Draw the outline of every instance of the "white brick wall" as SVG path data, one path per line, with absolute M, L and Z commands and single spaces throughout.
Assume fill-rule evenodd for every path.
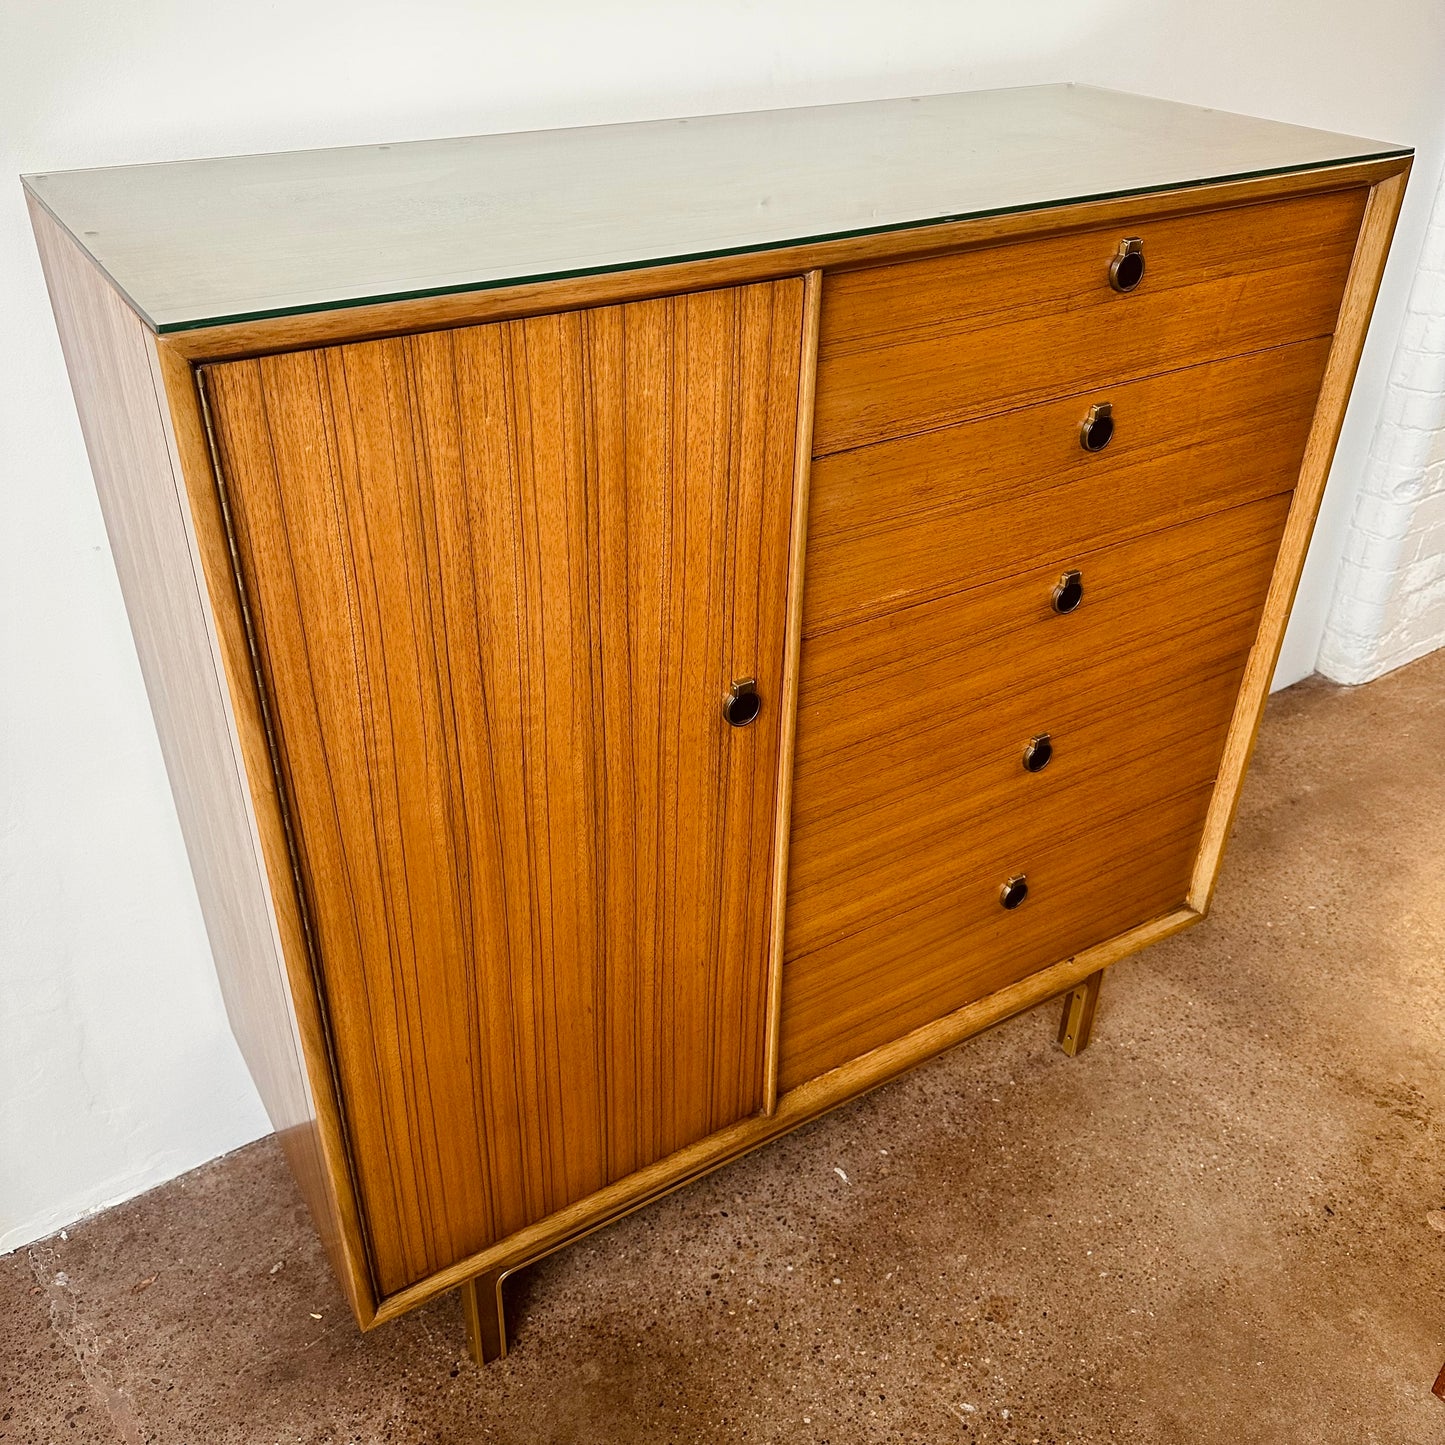
M 1319 671 L 1340 682 L 1361 684 L 1445 644 L 1445 181 L 1442 177 L 1391 371 L 1391 375 L 1347 537 L 1317 664 Z

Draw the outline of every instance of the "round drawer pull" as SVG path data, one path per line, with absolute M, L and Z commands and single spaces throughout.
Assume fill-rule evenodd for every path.
M 726 721 L 734 728 L 745 727 L 757 719 L 762 707 L 762 701 L 754 678 L 745 678 L 733 681 L 725 702 L 723 710 Z
M 1031 773 L 1041 772 L 1049 763 L 1053 755 L 1053 747 L 1050 735 L 1046 733 L 1032 738 L 1024 750 L 1022 762 L 1025 770 Z
M 1061 577 L 1052 592 L 1052 605 L 1055 612 L 1062 614 L 1070 613 L 1078 608 L 1083 599 L 1084 592 L 1082 574 L 1077 570 L 1065 572 Z
M 1025 900 L 1029 891 L 1026 876 L 1021 874 L 1010 878 L 1000 889 L 1000 904 L 1006 911 L 1018 908 Z
M 1100 452 L 1111 442 L 1115 429 L 1111 403 L 1100 403 L 1092 405 L 1080 428 L 1080 443 L 1084 450 L 1091 452 Z
M 1117 292 L 1126 293 L 1135 290 L 1143 279 L 1145 268 L 1142 237 L 1121 239 L 1117 252 L 1110 264 L 1109 279 L 1111 287 Z

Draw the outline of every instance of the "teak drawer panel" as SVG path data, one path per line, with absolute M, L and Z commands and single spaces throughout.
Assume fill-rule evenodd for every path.
M 1087 550 L 1293 488 L 1298 473 L 1331 340 L 1318 338 L 820 458 L 812 468 L 805 617 L 810 632 L 1001 578 L 1072 550 Z M 1112 404 L 1116 431 L 1105 449 L 1088 453 L 1079 442 L 1081 422 L 1096 401 Z
M 870 967 L 865 945 L 850 950 L 846 942 L 927 902 L 947 912 L 959 891 L 981 887 L 996 913 L 998 887 L 1013 873 L 1027 872 L 1035 891 L 1021 913 L 1042 897 L 1033 864 L 1063 836 L 1102 867 L 1113 866 L 1096 834 L 1102 823 L 1123 813 L 1146 812 L 1209 784 L 1217 768 L 1240 679 L 1256 629 L 1290 499 L 1283 494 L 1070 561 L 1084 572 L 1085 602 L 1074 614 L 1056 616 L 1048 602 L 1057 567 L 823 635 L 805 643 L 800 695 L 788 907 L 785 1028 L 809 1028 L 792 979 L 829 971 L 846 991 L 854 969 Z M 1045 731 L 1054 738 L 1055 756 L 1043 773 L 1029 775 L 1020 764 L 1027 739 Z M 947 983 L 924 978 L 925 993 Z
M 954 892 L 872 920 L 868 927 L 790 963 L 784 971 L 780 1051 L 780 1089 L 788 1090 L 1030 974 L 1172 910 L 1186 895 L 1213 784 L 1116 818 L 1079 818 L 1077 828 L 1049 840 L 1028 861 L 1031 896 L 1012 913 L 1000 908 L 998 867 L 1009 866 L 1002 855 L 993 869 L 962 879 Z
M 1269 567 L 1291 499 L 1282 494 L 1089 553 L 1061 553 L 1052 563 L 980 588 L 963 591 L 808 638 L 802 649 L 796 752 L 799 779 L 824 761 L 841 768 L 850 752 L 877 762 L 881 747 L 946 724 L 971 736 L 973 709 L 1015 697 L 1052 678 L 1065 688 L 1077 672 L 1138 653 L 1164 636 L 1187 635 L 1238 614 L 1251 617 L 1262 604 Z M 1052 587 L 1063 571 L 1080 570 L 1086 591 L 1078 610 L 1063 616 L 1052 611 Z M 823 803 L 832 790 L 819 787 L 817 799 L 795 788 L 794 818 Z
M 820 455 L 1069 394 L 1332 332 L 1368 193 L 1359 189 L 1105 228 L 827 276 L 823 291 L 813 450 Z M 1144 238 L 1146 276 L 1135 292 L 1115 293 L 1107 283 L 1108 266 L 1122 235 Z
M 882 741 L 869 759 L 850 754 L 815 770 L 836 784 L 830 807 L 795 815 L 786 938 L 791 961 L 921 897 L 946 895 L 965 876 L 1007 855 L 1015 861 L 994 879 L 995 887 L 1026 867 L 1033 851 L 1057 833 L 1071 833 L 1085 846 L 1093 826 L 1121 803 L 1137 807 L 1209 781 L 1216 773 L 1248 647 L 1238 646 L 1238 635 L 1258 619 L 1238 614 L 1206 635 L 1194 667 L 1176 664 L 1185 640 L 1175 631 L 1129 666 L 1102 667 L 968 713 L 966 725 L 941 726 L 908 738 L 895 750 Z M 1028 740 L 1045 732 L 1052 738 L 1053 756 L 1044 771 L 1030 775 L 1021 764 Z M 796 781 L 800 790 L 815 786 L 806 774 Z
M 1217 769 L 1240 675 L 1253 640 L 1289 503 L 1282 495 L 1070 561 L 1085 577 L 1085 603 L 1066 617 L 1051 612 L 1048 602 L 1057 567 L 811 639 L 804 646 L 798 718 L 786 939 L 789 959 L 931 890 L 944 891 L 967 865 L 975 843 L 1001 825 L 1022 833 L 1033 818 L 1065 824 L 1068 814 L 1090 818 L 1121 790 L 1140 801 L 1204 782 Z M 1022 769 L 1022 751 L 1030 738 L 1047 731 L 1055 742 L 1054 760 L 1038 775 Z
M 789 281 L 228 363 L 206 370 L 217 440 L 311 921 L 354 1167 L 379 1290 L 390 1295 L 762 1107 L 781 709 L 783 662 L 803 284 Z M 749 729 L 727 728 L 720 705 L 730 680 L 756 676 L 766 709 Z

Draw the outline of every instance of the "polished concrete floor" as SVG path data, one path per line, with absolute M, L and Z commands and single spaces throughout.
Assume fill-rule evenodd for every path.
M 0 1262 L 0 1442 L 20 1442 L 447 1442 L 1128 1442 L 1132 1445 L 1417 1445 L 1445 1441 L 1445 1402 L 1429 1393 L 1445 1355 L 1445 652 L 1357 691 L 1309 682 L 1272 701 L 1213 916 L 1203 926 L 1121 966 L 1108 978 L 1092 1049 L 1071 1061 L 1053 1048 L 1054 1008 L 1020 1018 L 793 1136 L 526 1272 L 513 1286 L 514 1354 L 480 1372 L 464 1360 L 459 1306 L 449 1297 L 364 1337 L 353 1328 L 274 1145 L 265 1141 Z

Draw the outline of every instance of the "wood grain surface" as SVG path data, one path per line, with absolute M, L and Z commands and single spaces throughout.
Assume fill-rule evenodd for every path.
M 328 1146 L 320 1120 L 326 1079 L 311 1075 L 303 1018 L 306 996 L 293 998 L 273 885 L 259 841 L 246 756 L 202 560 L 205 545 L 188 504 L 187 482 L 197 481 L 214 497 L 208 456 L 188 449 L 170 402 L 173 387 L 185 387 L 193 411 L 197 400 L 188 366 L 183 381 L 168 375 L 158 342 L 45 210 L 32 202 L 31 215 L 89 458 L 229 1022 L 343 1290 L 358 1319 L 369 1323 L 375 1307 L 360 1235 L 347 1230 L 349 1191 L 344 1157 Z
M 1330 342 L 1323 338 L 1120 385 L 949 428 L 818 458 L 812 470 L 805 628 L 810 633 L 998 579 L 1073 551 L 1086 551 L 1294 487 Z M 1106 449 L 1092 454 L 1080 446 L 1079 426 L 1093 402 L 1112 404 L 1116 430 Z
M 381 1292 L 393 1293 L 762 1107 L 769 931 L 803 282 L 793 281 L 222 365 L 208 370 L 219 450 L 319 958 L 353 1154 Z M 720 707 L 732 679 L 757 677 L 765 707 L 751 728 L 727 728 Z
M 1045 840 L 1020 861 L 1013 849 L 1002 850 L 993 869 L 977 868 L 961 879 L 951 896 L 920 901 L 799 959 L 790 961 L 784 973 L 781 1096 L 913 1033 L 1052 965 L 1069 960 L 1147 921 L 1179 912 L 1211 792 L 1209 784 L 1135 812 L 1078 818 L 1076 827 Z M 1027 873 L 1029 898 L 1012 913 L 999 906 L 999 885 L 1014 872 Z
M 777 1102 L 782 983 L 784 959 L 798 687 L 799 682 L 811 468 L 811 440 L 818 327 L 821 302 L 822 274 L 812 270 L 804 278 L 802 337 L 800 346 L 788 587 L 780 709 L 780 731 L 778 753 L 777 821 L 774 831 L 764 1061 L 763 1113 L 772 1114 Z
M 944 1013 L 1017 977 L 1014 941 L 1034 934 L 1017 919 L 1029 910 L 1058 922 L 1055 959 L 1181 903 L 1187 890 L 1189 850 L 1163 875 L 1147 857 L 1148 813 L 1166 813 L 1181 793 L 1205 800 L 1222 753 L 1239 683 L 1256 631 L 1290 501 L 1281 494 L 1096 552 L 1062 557 L 1056 565 L 805 640 L 802 657 L 784 990 L 782 1082 L 785 1088 L 884 1041 L 899 1009 L 916 1026 L 920 998 Z M 957 953 L 940 952 L 926 968 L 918 957 L 882 982 L 874 967 L 872 939 L 890 921 L 930 909 L 962 929 Z M 1076 612 L 1061 616 L 1050 610 L 1051 587 L 1064 566 L 1082 571 L 1086 597 Z M 1015 916 L 999 909 L 998 889 L 1015 873 L 1028 874 L 1032 895 Z M 1047 731 L 1056 751 L 1043 773 L 1026 773 L 1021 756 L 1030 738 Z M 1067 905 L 1057 904 L 1039 860 L 1077 879 Z M 1137 891 L 1131 861 L 1164 892 Z M 850 1033 L 837 1023 L 856 995 L 858 1018 Z M 1137 911 L 1120 924 L 1119 899 Z
M 862 269 L 825 278 L 813 447 L 817 455 L 926 430 L 1051 398 L 1331 333 L 1368 193 L 1360 189 L 1075 234 L 903 264 Z M 1147 266 L 1144 280 L 1134 292 L 1118 294 L 1108 284 L 1108 267 L 1122 234 L 1142 237 Z

